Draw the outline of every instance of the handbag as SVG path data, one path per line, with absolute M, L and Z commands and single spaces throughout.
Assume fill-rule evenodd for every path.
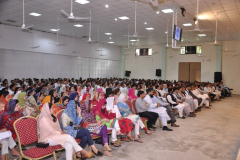
M 40 142 L 36 144 L 36 147 L 41 148 L 47 148 L 49 145 L 49 143 Z

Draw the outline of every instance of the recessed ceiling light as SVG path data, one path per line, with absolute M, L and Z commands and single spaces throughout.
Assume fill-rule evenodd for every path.
M 115 22 L 116 21 L 119 19 L 115 18 Z
M 167 34 L 167 30 L 165 33 Z
M 61 29 L 49 29 L 52 31 L 59 31 Z
M 112 33 L 104 33 L 107 35 L 112 35 Z
M 31 13 L 29 13 L 29 15 L 36 16 L 41 16 L 41 14 L 33 12 Z
M 106 3 L 105 8 L 109 8 L 109 5 L 107 4 Z
M 134 44 L 133 42 L 132 44 Z
M 115 43 L 113 42 L 107 42 L 110 43 Z
M 111 39 L 111 37 L 108 38 Z
M 147 22 L 144 22 L 144 24 L 147 24 Z
M 170 13 L 174 11 L 171 9 L 165 9 L 161 11 L 165 13 Z
M 192 26 L 192 24 L 190 23 L 185 23 L 187 24 L 183 24 L 183 26 Z
M 154 28 L 146 28 L 146 30 L 154 30 Z
M 199 14 L 198 19 L 205 19 L 205 16 L 201 15 L 200 16 Z
M 180 41 L 185 41 L 183 39 Z
M 206 34 L 198 34 L 198 36 L 206 36 Z
M 133 42 L 137 40 L 131 39 L 133 40 L 129 40 Z
M 77 27 L 83 27 L 83 25 L 77 24 L 73 26 Z
M 159 11 L 155 12 L 158 14 L 159 14 Z
M 87 0 L 76 0 L 74 1 L 81 4 L 84 4 L 91 3 Z
M 130 18 L 129 17 L 124 16 L 120 17 L 117 17 L 122 20 L 126 20 Z

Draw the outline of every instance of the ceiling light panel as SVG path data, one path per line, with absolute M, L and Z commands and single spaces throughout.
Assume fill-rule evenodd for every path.
M 34 16 L 41 16 L 41 14 L 33 12 L 31 13 L 29 13 L 29 15 Z
M 149 27 L 151 28 L 146 28 L 146 30 L 154 30 L 154 28 L 153 28 Z
M 107 35 L 112 35 L 112 33 L 104 33 Z
M 190 23 L 185 23 L 187 24 L 183 24 L 183 26 L 192 26 L 192 24 Z
M 107 42 L 111 44 L 115 42 Z
M 120 17 L 117 17 L 122 20 L 126 20 L 130 18 L 129 17 L 124 16 Z
M 59 29 L 50 29 L 50 31 L 54 31 L 55 32 L 61 30 Z
M 174 11 L 171 9 L 165 9 L 161 11 L 165 13 L 170 13 Z
M 84 4 L 91 3 L 87 0 L 76 0 L 74 1 L 81 4 Z
M 77 27 L 83 27 L 83 25 L 77 24 L 73 26 Z
M 206 36 L 206 34 L 198 34 L 198 36 Z

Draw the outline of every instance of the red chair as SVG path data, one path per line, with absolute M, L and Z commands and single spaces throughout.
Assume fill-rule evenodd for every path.
M 34 147 L 31 148 L 24 151 L 22 150 L 22 146 L 33 144 L 33 143 L 38 142 L 38 141 L 37 120 L 33 117 L 27 116 L 26 117 L 22 117 L 16 120 L 13 125 L 14 129 L 16 133 L 19 145 L 20 153 L 21 153 L 21 157 L 20 159 L 24 158 L 27 159 L 41 159 L 48 156 L 53 155 L 54 159 L 55 160 L 56 160 L 56 157 L 55 152 L 53 147 L 42 148 Z
M 129 106 L 134 113 L 137 114 L 138 114 L 136 109 L 135 104 L 136 100 L 132 100 L 132 102 L 128 101 L 127 100 L 128 105 L 131 105 L 131 107 Z M 142 117 L 140 117 L 146 128 L 147 128 L 147 124 L 148 118 Z

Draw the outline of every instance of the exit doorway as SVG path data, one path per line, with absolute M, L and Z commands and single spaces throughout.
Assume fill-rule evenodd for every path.
M 178 80 L 189 81 L 193 82 L 194 81 L 201 81 L 201 62 L 179 62 L 179 69 Z

